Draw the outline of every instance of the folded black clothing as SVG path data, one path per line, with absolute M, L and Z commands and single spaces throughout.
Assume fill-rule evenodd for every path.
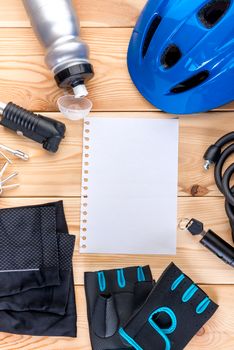
M 73 273 L 71 263 L 74 246 L 75 237 L 67 233 L 68 229 L 64 213 L 62 200 L 58 202 L 48 203 L 41 205 L 26 207 L 21 207 L 23 214 L 30 208 L 36 209 L 40 209 L 41 213 L 50 211 L 51 219 L 55 224 L 55 233 L 56 245 L 47 248 L 51 249 L 53 253 L 57 254 L 59 283 L 55 283 L 53 287 L 51 285 L 28 290 L 25 284 L 22 290 L 27 290 L 13 295 L 0 298 L 0 306 L 2 301 L 2 309 L 0 312 L 0 331 L 17 334 L 23 334 L 43 336 L 61 336 L 76 337 L 76 308 L 74 288 Z M 46 234 L 44 227 L 41 226 L 42 234 Z M 29 279 L 28 284 L 32 286 L 33 282 Z M 12 303 L 15 303 L 15 310 L 13 310 Z M 27 308 L 31 311 L 21 311 Z M 7 306 L 7 299 L 11 306 Z M 52 231 L 46 232 L 53 234 Z M 33 245 L 33 236 L 31 243 Z M 28 282 L 25 279 L 24 283 Z
M 0 331 L 9 333 L 26 335 L 39 336 L 51 336 L 76 337 L 77 331 L 77 327 L 76 325 L 77 319 L 75 297 L 73 277 L 73 273 L 71 273 L 70 285 L 68 299 L 66 308 L 66 312 L 63 316 L 52 313 L 47 312 L 31 311 L 20 312 L 12 311 L 0 311 Z
M 71 273 L 73 249 L 74 251 L 75 236 L 65 233 L 57 234 L 58 243 L 59 259 L 59 267 L 60 285 L 44 287 L 44 288 L 33 289 L 20 293 L 8 296 L 0 297 L 0 310 L 29 311 L 36 311 L 56 313 L 56 314 L 63 315 L 65 314 L 69 292 Z
M 56 233 L 56 216 L 55 207 L 51 206 L 49 207 L 37 206 L 35 207 L 24 207 L 4 209 L 0 209 L 0 239 L 1 243 L 0 248 L 0 296 L 11 295 L 34 288 L 40 288 L 52 285 L 60 285 L 59 274 L 58 247 Z

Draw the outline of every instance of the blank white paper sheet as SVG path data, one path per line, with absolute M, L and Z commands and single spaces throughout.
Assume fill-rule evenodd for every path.
M 100 118 L 93 117 L 85 119 L 84 124 L 82 193 L 81 216 L 80 253 L 130 254 L 176 254 L 177 202 L 178 162 L 178 123 L 177 119 L 113 118 Z

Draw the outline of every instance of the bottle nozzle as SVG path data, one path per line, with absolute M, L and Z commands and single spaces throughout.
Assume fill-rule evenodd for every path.
M 88 92 L 85 85 L 84 84 L 81 84 L 74 86 L 73 89 L 75 97 L 78 98 L 84 97 L 88 95 Z

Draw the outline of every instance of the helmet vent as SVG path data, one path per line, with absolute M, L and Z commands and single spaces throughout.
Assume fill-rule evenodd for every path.
M 209 76 L 209 72 L 206 70 L 196 74 L 190 78 L 178 84 L 173 88 L 171 90 L 172 93 L 181 93 L 189 90 L 199 85 L 206 80 Z
M 152 39 L 161 21 L 161 17 L 158 15 L 153 18 L 153 19 L 150 26 L 149 27 L 144 39 L 144 43 L 142 49 L 142 55 L 144 58 L 147 52 Z
M 167 47 L 163 54 L 161 58 L 161 63 L 166 69 L 170 68 L 176 64 L 180 59 L 182 55 L 180 49 L 175 45 L 169 45 L 171 46 Z
M 230 4 L 231 0 L 212 0 L 199 11 L 198 15 L 201 21 L 205 27 L 210 29 L 211 28 L 219 21 L 220 21 L 230 6 Z

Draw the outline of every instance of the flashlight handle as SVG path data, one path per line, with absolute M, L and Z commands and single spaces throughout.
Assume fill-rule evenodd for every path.
M 218 257 L 226 263 L 233 267 L 234 267 L 234 247 L 233 247 L 219 236 L 211 230 L 208 230 L 201 240 L 200 243 L 212 252 Z

